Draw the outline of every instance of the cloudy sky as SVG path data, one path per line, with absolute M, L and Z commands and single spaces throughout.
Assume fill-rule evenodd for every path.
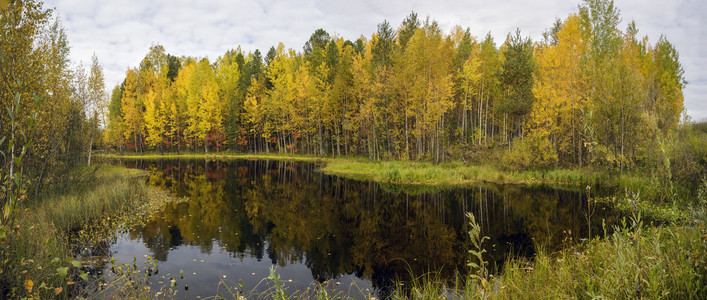
M 214 58 L 240 45 L 245 52 L 259 49 L 263 52 L 280 42 L 299 51 L 312 33 L 319 28 L 347 39 L 355 39 L 362 35 L 369 36 L 375 31 L 378 23 L 387 20 L 396 28 L 412 10 L 422 17 L 430 17 L 438 21 L 444 31 L 448 31 L 456 25 L 469 28 L 477 38 L 490 32 L 499 44 L 507 34 L 520 27 L 522 34 L 538 40 L 545 29 L 551 26 L 556 17 L 565 18 L 569 13 L 576 12 L 579 0 L 548 0 L 538 1 L 516 0 L 425 0 L 374 0 L 356 1 L 322 0 L 293 1 L 283 0 L 192 1 L 182 0 L 124 0 L 102 1 L 70 0 L 46 0 L 45 7 L 55 9 L 67 31 L 70 40 L 72 60 L 89 66 L 91 55 L 95 52 L 104 68 L 109 90 L 123 79 L 125 70 L 130 66 L 137 66 L 151 45 L 160 43 L 170 54 Z M 631 20 L 635 20 L 641 36 L 647 35 L 654 44 L 663 33 L 679 51 L 688 85 L 685 91 L 685 107 L 694 120 L 707 120 L 707 23 L 707 0 L 615 0 L 615 4 L 620 10 L 622 19 L 621 30 Z

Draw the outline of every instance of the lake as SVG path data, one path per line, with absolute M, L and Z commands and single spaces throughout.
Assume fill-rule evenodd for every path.
M 314 287 L 315 282 L 324 283 L 338 293 L 357 296 L 370 295 L 385 299 L 395 284 L 431 271 L 444 280 L 454 281 L 455 274 L 467 274 L 470 246 L 466 212 L 474 213 L 484 235 L 491 238 L 485 242 L 486 258 L 492 271 L 500 269 L 509 255 L 532 258 L 540 244 L 550 252 L 577 242 L 588 234 L 586 189 L 570 190 L 512 185 L 481 185 L 438 190 L 384 185 L 373 182 L 348 179 L 320 173 L 315 163 L 276 161 L 233 160 L 229 161 L 165 160 L 161 161 L 121 161 L 124 166 L 148 170 L 147 183 L 170 191 L 178 197 L 189 197 L 186 201 L 165 205 L 145 226 L 118 235 L 107 247 L 110 256 L 118 263 L 139 264 L 148 256 L 156 259 L 160 276 L 151 276 L 151 287 L 155 290 L 169 282 L 168 277 L 177 277 L 178 298 L 209 297 L 225 291 L 223 284 L 241 290 L 267 293 L 271 284 L 265 280 L 273 264 L 290 292 Z M 619 216 L 598 204 L 591 218 L 592 234 L 602 234 L 602 219 L 613 225 Z M 110 265 L 105 263 L 103 272 L 107 273 Z

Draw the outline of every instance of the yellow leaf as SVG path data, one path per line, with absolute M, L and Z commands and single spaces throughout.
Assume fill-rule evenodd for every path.
M 28 280 L 25 281 L 23 285 L 26 290 L 30 293 L 32 292 L 33 286 L 34 285 L 33 281 L 28 279 Z
M 58 287 L 54 289 L 54 291 L 55 295 L 61 294 L 60 293 L 64 290 L 63 289 L 62 287 Z

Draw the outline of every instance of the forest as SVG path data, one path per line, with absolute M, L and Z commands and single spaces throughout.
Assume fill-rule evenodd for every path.
M 161 45 L 154 45 L 137 67 L 127 69 L 123 83 L 114 88 L 111 96 L 105 137 L 107 146 L 120 151 L 215 151 L 299 153 L 326 156 L 359 155 L 378 160 L 424 160 L 437 162 L 458 158 L 481 149 L 507 149 L 503 163 L 520 167 L 579 166 L 606 163 L 621 169 L 655 159 L 653 153 L 674 136 L 684 110 L 682 90 L 686 83 L 677 51 L 665 36 L 653 43 L 640 36 L 637 25 L 631 21 L 625 31 L 619 30 L 620 13 L 609 1 L 590 1 L 580 6 L 579 12 L 558 20 L 545 32 L 542 40 L 533 41 L 518 30 L 497 43 L 491 35 L 476 37 L 459 25 L 445 34 L 436 21 L 410 13 L 396 29 L 387 20 L 379 24 L 377 32 L 351 41 L 317 29 L 299 52 L 281 44 L 270 48 L 264 58 L 259 50 L 246 53 L 238 47 L 211 61 L 207 58 L 172 56 Z

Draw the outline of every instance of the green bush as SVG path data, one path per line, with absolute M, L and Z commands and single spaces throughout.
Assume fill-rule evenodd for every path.
M 558 156 L 555 150 L 547 139 L 539 137 L 534 137 L 530 136 L 521 141 L 514 141 L 515 147 L 502 158 L 505 166 L 511 169 L 517 170 L 535 168 L 547 168 L 556 165 Z
M 707 177 L 707 132 L 695 129 L 695 124 L 689 124 L 683 126 L 677 133 L 674 141 L 668 153 L 670 160 L 670 171 L 674 179 L 687 186 L 692 190 L 695 190 L 701 182 L 703 178 Z

